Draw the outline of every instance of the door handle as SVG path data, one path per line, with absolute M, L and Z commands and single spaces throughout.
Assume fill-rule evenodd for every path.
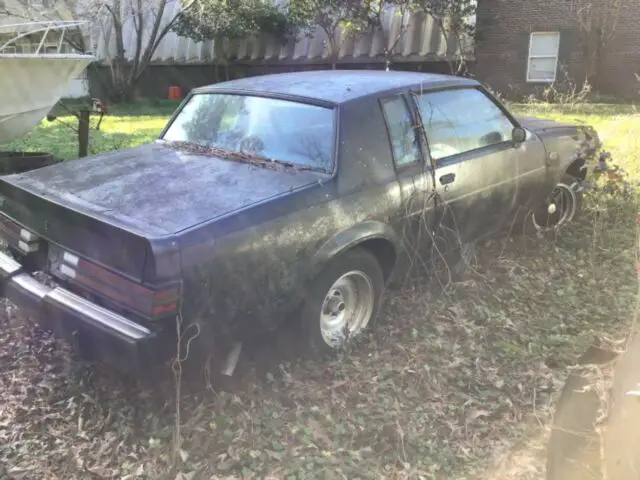
M 454 182 L 456 176 L 454 173 L 450 173 L 440 177 L 439 180 L 442 185 L 446 185 Z

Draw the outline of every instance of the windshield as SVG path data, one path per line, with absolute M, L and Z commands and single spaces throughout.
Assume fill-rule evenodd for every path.
M 170 142 L 182 142 L 202 147 L 252 155 L 316 170 L 331 171 L 332 167 L 334 128 L 334 117 L 332 109 L 303 103 L 253 96 L 226 94 L 204 93 L 194 95 L 181 110 L 162 138 Z

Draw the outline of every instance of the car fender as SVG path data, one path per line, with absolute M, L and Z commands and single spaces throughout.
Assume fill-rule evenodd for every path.
M 397 256 L 400 251 L 400 238 L 390 225 L 379 221 L 370 220 L 360 223 L 338 233 L 327 240 L 320 246 L 313 257 L 312 266 L 312 278 L 314 278 L 322 269 L 327 262 L 338 255 L 368 240 L 379 239 L 389 241 L 393 246 Z
M 543 135 L 537 135 L 542 139 L 547 151 L 546 166 L 554 185 L 560 182 L 565 173 L 569 173 L 580 179 L 584 179 L 586 175 L 586 169 L 589 162 L 601 147 L 600 139 L 595 131 L 589 127 L 577 127 L 571 128 L 567 126 L 550 130 Z

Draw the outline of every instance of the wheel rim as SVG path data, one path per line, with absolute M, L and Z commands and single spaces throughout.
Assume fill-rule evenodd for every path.
M 374 292 L 373 283 L 367 275 L 360 271 L 349 271 L 336 280 L 327 293 L 323 302 L 320 314 L 320 328 L 322 337 L 325 343 L 332 348 L 339 348 L 366 328 L 371 318 L 374 308 Z
M 540 231 L 549 231 L 558 230 L 574 218 L 577 200 L 575 191 L 569 186 L 565 184 L 558 184 L 555 188 L 545 204 L 533 213 L 532 217 L 532 221 L 536 229 Z

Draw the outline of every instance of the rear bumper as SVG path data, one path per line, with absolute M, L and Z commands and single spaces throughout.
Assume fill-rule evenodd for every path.
M 62 338 L 72 343 L 87 357 L 94 360 L 104 361 L 124 372 L 131 373 L 144 370 L 158 364 L 169 357 L 171 353 L 171 343 L 167 335 L 160 331 L 153 331 L 122 316 L 95 304 L 61 287 L 50 287 L 38 281 L 28 273 L 24 272 L 21 265 L 9 256 L 0 252 L 0 294 L 13 302 L 27 315 Z

